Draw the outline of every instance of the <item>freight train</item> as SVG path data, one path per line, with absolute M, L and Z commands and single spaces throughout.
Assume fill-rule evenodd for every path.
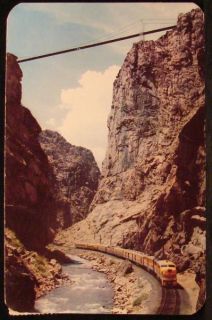
M 121 247 L 110 246 L 106 246 L 101 244 L 89 243 L 76 243 L 75 246 L 76 248 L 92 250 L 110 254 L 118 257 L 127 259 L 135 263 L 154 275 L 160 282 L 163 287 L 171 286 L 172 287 L 177 285 L 177 276 L 176 265 L 172 262 L 168 260 L 157 260 L 154 256 L 150 256 L 146 255 L 141 252 L 133 250 L 120 248 Z

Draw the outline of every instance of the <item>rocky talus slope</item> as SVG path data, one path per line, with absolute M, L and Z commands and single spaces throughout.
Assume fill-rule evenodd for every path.
M 82 147 L 75 146 L 67 142 L 59 133 L 49 130 L 45 130 L 40 133 L 39 140 L 43 150 L 47 156 L 56 177 L 58 193 L 61 193 L 61 198 L 69 207 L 69 215 L 64 219 L 63 227 L 67 227 L 85 218 L 89 211 L 89 207 L 97 190 L 100 174 L 98 167 L 91 151 Z
M 205 159 L 204 126 L 204 29 L 203 13 L 199 8 L 188 13 L 180 15 L 177 22 L 177 26 L 156 41 L 142 41 L 135 43 L 129 52 L 114 82 L 112 107 L 108 119 L 108 147 L 106 157 L 103 164 L 102 178 L 91 206 L 92 211 L 84 221 L 74 225 L 66 235 L 70 238 L 70 232 L 76 236 L 73 240 L 92 241 L 101 241 L 107 244 L 111 243 L 137 249 L 160 258 L 164 255 L 177 263 L 179 272 L 191 267 L 204 282 L 205 248 Z
M 10 229 L 6 229 L 5 232 L 5 280 L 6 284 L 5 288 L 6 292 L 6 300 L 8 307 L 14 310 L 26 312 L 34 311 L 34 305 L 35 299 L 40 297 L 41 295 L 65 282 L 70 281 L 67 275 L 63 274 L 61 265 L 54 259 L 50 259 L 50 260 L 34 251 L 26 250 L 24 246 Z
M 59 224 L 57 216 L 59 210 L 63 210 L 58 203 L 55 191 L 55 180 L 52 169 L 45 154 L 41 148 L 38 139 L 41 129 L 39 125 L 28 109 L 21 105 L 22 90 L 21 86 L 22 72 L 18 64 L 15 56 L 11 54 L 7 54 L 6 87 L 6 111 L 5 134 L 5 222 L 6 226 L 5 235 L 5 276 L 6 302 L 8 307 L 18 311 L 28 311 L 33 308 L 35 297 L 43 291 L 53 286 L 61 277 L 61 271 L 59 266 L 56 262 L 41 256 L 42 252 L 46 251 L 45 245 L 52 241 Z

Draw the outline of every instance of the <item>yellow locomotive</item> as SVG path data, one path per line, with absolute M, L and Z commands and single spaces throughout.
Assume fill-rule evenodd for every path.
M 127 259 L 133 262 L 147 270 L 149 272 L 155 275 L 161 283 L 162 286 L 177 286 L 177 276 L 176 265 L 172 262 L 168 260 L 158 260 L 153 256 L 148 256 L 138 251 L 120 248 L 121 247 L 106 246 L 101 244 L 91 243 L 76 243 L 75 246 L 77 248 L 93 250 L 102 252 L 110 254 L 118 257 Z

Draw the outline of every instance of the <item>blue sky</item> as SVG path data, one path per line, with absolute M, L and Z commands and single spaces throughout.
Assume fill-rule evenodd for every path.
M 23 74 L 22 86 L 23 90 L 22 103 L 29 108 L 43 129 L 49 129 L 59 131 L 70 143 L 88 148 L 92 150 L 100 167 L 104 158 L 107 141 L 107 130 L 106 123 L 112 100 L 112 85 L 116 75 L 133 43 L 140 40 L 138 38 L 133 39 L 104 46 L 20 64 Z M 70 48 L 80 45 L 140 32 L 175 24 L 179 13 L 186 13 L 197 6 L 191 3 L 82 3 L 22 3 L 13 8 L 8 17 L 7 30 L 7 51 L 12 53 L 21 58 L 27 57 Z M 160 34 L 154 34 L 144 38 L 146 40 L 159 38 Z

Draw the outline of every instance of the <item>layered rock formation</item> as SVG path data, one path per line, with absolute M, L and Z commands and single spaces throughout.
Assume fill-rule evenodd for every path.
M 73 146 L 64 139 L 59 133 L 48 130 L 40 132 L 39 140 L 42 148 L 47 156 L 56 177 L 58 190 L 60 192 L 62 199 L 70 206 L 69 214 L 64 221 L 63 226 L 67 227 L 85 218 L 88 213 L 90 204 L 92 201 L 98 186 L 100 174 L 98 167 L 91 151 L 82 147 Z
M 203 13 L 199 8 L 178 17 L 177 26 L 156 41 L 142 41 L 135 43 L 129 52 L 118 74 L 114 83 L 112 108 L 108 119 L 109 136 L 107 154 L 103 164 L 103 176 L 96 194 L 92 203 L 93 210 L 85 221 L 74 226 L 71 230 L 77 239 L 89 241 L 101 241 L 107 244 L 111 243 L 137 249 L 160 258 L 165 256 L 175 261 L 180 271 L 190 267 L 197 271 L 204 262 L 205 244 L 205 155 L 204 132 L 204 32 Z

